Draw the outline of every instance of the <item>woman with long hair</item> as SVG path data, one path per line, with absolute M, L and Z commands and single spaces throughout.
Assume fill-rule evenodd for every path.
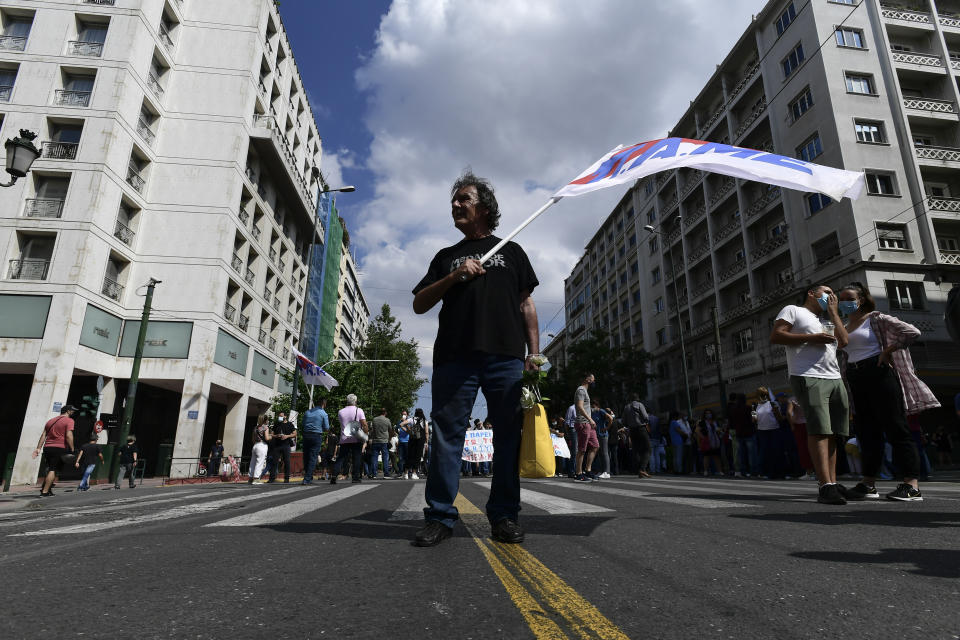
M 266 463 L 266 459 L 268 452 L 268 442 L 272 441 L 271 424 L 270 418 L 266 414 L 261 416 L 256 427 L 251 434 L 251 438 L 253 443 L 249 465 L 248 478 L 248 483 L 252 484 L 262 476 Z
M 420 407 L 415 410 L 413 421 L 407 427 L 409 434 L 409 439 L 407 445 L 407 451 L 406 462 L 404 470 L 407 479 L 419 479 L 418 473 L 423 456 L 423 448 L 429 426 L 423 411 Z
M 849 387 L 856 420 L 858 441 L 862 452 L 863 479 L 852 489 L 844 491 L 846 499 L 861 500 L 880 497 L 874 483 L 881 467 L 884 451 L 884 436 L 893 449 L 894 464 L 904 478 L 896 489 L 886 494 L 887 499 L 895 501 L 921 501 L 923 496 L 919 490 L 920 460 L 905 417 L 941 405 L 931 391 L 915 374 L 909 347 L 921 334 L 917 328 L 895 317 L 877 311 L 875 302 L 869 291 L 862 283 L 854 282 L 841 289 L 838 296 L 840 313 L 847 317 L 845 325 L 836 327 L 837 336 L 847 345 L 841 351 L 841 371 Z

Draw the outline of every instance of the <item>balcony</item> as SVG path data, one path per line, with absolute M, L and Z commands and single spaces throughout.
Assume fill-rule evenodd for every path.
M 733 178 L 729 178 L 720 185 L 717 188 L 712 194 L 709 200 L 709 206 L 712 208 L 717 204 L 734 189 L 736 182 Z
M 249 213 L 245 210 L 241 208 L 238 211 L 237 216 L 245 227 L 249 219 Z
M 960 162 L 960 148 L 932 146 L 915 146 L 915 152 L 918 159 L 945 161 Z
M 695 338 L 705 334 L 713 328 L 713 320 L 708 320 L 691 328 L 690 333 L 690 338 Z
M 271 351 L 275 351 L 277 342 L 276 338 L 272 337 L 270 337 L 268 341 L 268 346 Z
M 10 85 L 0 85 L 0 102 L 9 102 L 12 94 L 13 87 Z
M 35 198 L 26 200 L 25 213 L 25 217 L 56 218 L 60 218 L 62 215 L 64 199 Z
M 67 45 L 67 55 L 73 56 L 96 57 L 101 57 L 103 50 L 103 43 L 97 42 L 73 41 L 69 41 Z
M 50 263 L 50 259 L 20 259 L 16 260 L 10 260 L 8 276 L 9 279 L 34 280 L 46 280 Z
M 692 226 L 696 222 L 704 215 L 706 211 L 706 207 L 705 203 L 701 202 L 688 214 L 685 218 L 688 227 Z
M 712 280 L 709 280 L 702 282 L 693 288 L 690 293 L 690 298 L 695 300 L 696 299 L 703 294 L 713 290 L 713 284 L 714 284 Z
M 286 316 L 286 320 L 288 324 L 292 324 L 293 320 L 293 314 L 291 311 L 287 311 Z
M 277 252 L 274 248 L 270 247 L 268 251 L 269 260 L 274 263 L 276 263 L 277 259 Z
M 759 60 L 755 60 L 744 73 L 742 78 L 734 88 L 730 91 L 727 105 L 732 104 L 748 84 L 756 77 L 760 67 Z
M 261 232 L 258 226 L 252 225 L 250 229 L 252 235 L 255 240 L 259 240 L 261 236 Z
M 27 37 L 15 36 L 0 35 L 0 51 L 24 51 L 27 43 Z
M 757 308 L 776 302 L 791 294 L 797 286 L 791 279 L 782 283 L 772 290 L 760 295 L 756 297 L 754 305 Z
M 282 359 L 286 360 L 290 359 L 290 352 L 288 348 L 284 348 L 282 352 Z
M 76 160 L 78 145 L 77 143 L 63 142 L 46 141 L 42 143 L 42 153 L 41 157 L 45 159 L 62 160 Z
M 303 285 L 297 284 L 296 289 L 300 297 L 303 297 L 304 291 Z
M 746 209 L 746 216 L 749 218 L 757 215 L 766 210 L 766 208 L 776 201 L 780 199 L 781 195 L 780 187 L 776 187 L 768 190 L 767 193 L 756 200 Z
M 165 24 L 161 22 L 158 29 L 158 37 L 168 51 L 172 52 L 175 47 L 174 43 L 170 36 L 169 31 Z
M 164 89 L 156 72 L 152 70 L 148 73 L 147 80 L 147 85 L 158 99 L 162 99 L 164 95 Z
M 234 253 L 232 257 L 231 265 L 233 269 L 239 273 L 243 273 L 243 261 L 240 256 Z
M 229 303 L 230 302 L 225 302 L 224 311 L 224 317 L 233 324 L 236 312 L 236 308 Z
M 118 220 L 117 219 L 115 226 L 114 236 L 126 245 L 131 246 L 135 237 L 135 232 L 126 225 Z
M 954 102 L 947 100 L 929 98 L 920 98 L 908 97 L 904 99 L 904 108 L 935 113 L 942 113 L 955 114 Z
M 774 253 L 778 249 L 786 245 L 788 240 L 788 234 L 785 232 L 766 240 L 750 253 L 752 261 L 758 260 Z
M 754 109 L 750 115 L 740 124 L 734 135 L 734 140 L 739 140 L 743 134 L 745 134 L 752 124 L 760 118 L 766 110 L 767 106 L 766 99 L 764 96 L 758 105 Z
M 244 280 L 248 285 L 253 286 L 255 281 L 255 273 L 252 269 L 248 267 L 244 274 Z
M 674 242 L 680 235 L 681 230 L 678 224 L 674 229 L 666 234 L 665 239 L 668 246 Z
M 267 337 L 267 333 L 264 329 L 260 329 L 258 333 L 258 341 L 262 344 L 266 345 Z
M 155 141 L 156 135 L 147 122 L 143 118 L 139 118 L 137 125 L 137 131 L 140 136 L 148 145 L 152 147 Z
M 92 92 L 88 91 L 78 91 L 57 89 L 55 93 L 55 104 L 60 106 L 81 107 L 89 107 Z
M 741 225 L 741 221 L 739 217 L 736 217 L 719 229 L 714 235 L 714 240 L 715 244 L 726 238 L 731 236 L 736 232 L 740 231 Z
M 941 25 L 949 27 L 960 28 L 960 17 L 953 15 L 943 13 L 939 13 L 939 21 Z
M 670 212 L 676 205 L 678 201 L 678 195 L 674 191 L 667 199 L 664 205 L 664 211 Z
M 960 266 L 960 251 L 941 251 L 939 254 L 939 263 L 951 265 Z
M 265 300 L 269 302 L 269 301 L 272 297 L 272 293 L 269 287 L 265 285 L 263 292 L 263 296 Z
M 938 56 L 927 53 L 904 52 L 900 51 L 892 50 L 891 55 L 893 61 L 899 63 L 943 68 L 943 60 Z
M 276 120 L 272 115 L 254 114 L 253 119 L 253 126 L 259 128 L 267 129 L 271 130 L 276 128 Z
M 681 187 L 681 198 L 685 198 L 692 190 L 700 184 L 704 173 L 700 170 L 695 170 L 688 174 L 687 179 Z
M 753 305 L 751 301 L 747 299 L 747 301 L 736 306 L 720 314 L 720 322 L 725 323 L 736 319 L 748 314 L 752 311 Z
M 285 269 L 286 262 L 282 259 L 277 260 L 278 271 L 279 270 L 281 274 L 284 273 Z
M 743 272 L 746 266 L 746 262 L 744 259 L 740 259 L 719 272 L 718 279 L 721 282 L 725 282 L 733 278 Z
M 142 195 L 145 187 L 145 180 L 134 165 L 129 165 L 126 181 L 134 190 Z
M 117 282 L 105 277 L 102 288 L 102 294 L 114 300 L 119 302 L 123 294 L 124 287 Z
M 687 256 L 687 265 L 692 266 L 698 262 L 700 258 L 701 258 L 708 253 L 710 248 L 708 242 L 703 242 L 703 243 L 691 250 L 690 251 Z
M 928 207 L 933 211 L 954 213 L 960 214 L 960 198 L 929 196 L 927 200 Z
M 272 301 L 272 306 L 274 310 L 279 310 L 280 302 L 279 298 L 274 297 Z
M 890 5 L 881 5 L 881 13 L 884 18 L 916 23 L 931 23 L 930 14 L 922 12 L 910 10 Z
M 241 314 L 240 313 L 238 321 L 238 326 L 241 330 L 246 331 L 249 325 L 249 316 Z
M 721 105 L 706 121 L 702 127 L 698 131 L 698 137 L 710 131 L 711 127 L 718 121 L 725 111 L 726 105 Z
M 276 164 L 282 166 L 271 172 L 275 179 L 274 185 L 280 193 L 284 201 L 291 205 L 298 199 L 308 215 L 312 215 L 315 211 L 315 200 L 310 188 L 300 169 L 303 163 L 299 163 L 289 147 L 285 138 L 275 125 L 269 129 L 255 127 L 251 132 L 251 142 L 262 160 L 272 167 Z

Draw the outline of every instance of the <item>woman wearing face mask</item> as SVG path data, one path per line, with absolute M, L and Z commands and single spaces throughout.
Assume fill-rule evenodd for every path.
M 886 494 L 887 499 L 897 501 L 921 501 L 922 497 L 917 480 L 920 474 L 920 460 L 905 417 L 940 405 L 931 391 L 915 374 L 909 347 L 921 334 L 917 328 L 897 318 L 879 312 L 871 295 L 863 284 L 855 282 L 843 287 L 838 296 L 840 313 L 847 316 L 846 325 L 836 327 L 838 334 L 842 332 L 848 341 L 841 353 L 841 369 L 849 386 L 856 415 L 857 435 L 862 454 L 863 480 L 845 494 L 847 499 L 860 500 L 880 497 L 874 483 L 882 462 L 884 449 L 884 435 L 893 449 L 894 464 L 903 475 L 903 480 L 894 491 Z

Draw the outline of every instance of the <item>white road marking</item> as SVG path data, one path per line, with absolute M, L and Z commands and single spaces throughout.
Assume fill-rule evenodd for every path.
M 742 486 L 738 483 L 707 485 L 696 485 L 692 483 L 671 483 L 667 481 L 660 481 L 644 480 L 635 482 L 631 481 L 609 479 L 600 481 L 600 485 L 611 484 L 627 485 L 635 487 L 659 487 L 670 489 L 713 494 L 729 492 L 747 495 L 769 496 L 772 491 L 794 496 L 805 494 L 816 493 L 816 486 L 808 487 L 797 486 L 795 490 L 790 487 L 782 487 L 771 486 L 757 489 Z
M 317 495 L 311 497 L 228 519 L 204 525 L 206 527 L 240 527 L 283 524 L 312 511 L 322 508 L 376 487 L 378 485 L 353 486 Z
M 593 504 L 572 500 L 532 490 L 521 488 L 521 502 L 545 511 L 552 515 L 561 515 L 610 512 L 615 510 Z M 489 488 L 491 483 L 487 481 L 476 484 Z
M 423 509 L 426 505 L 423 485 L 413 485 L 410 490 L 398 508 L 392 514 L 388 520 L 396 521 L 422 520 L 424 516 Z
M 211 501 L 198 504 L 185 505 L 154 513 L 130 517 L 112 521 L 69 526 L 50 529 L 46 529 L 9 535 L 17 536 L 60 535 L 83 533 L 87 533 L 189 516 L 215 510 L 225 506 L 272 497 L 279 497 L 295 491 L 300 491 L 304 488 L 299 486 L 265 493 L 251 494 L 246 492 L 242 495 L 220 500 Z
M 548 480 L 541 482 L 555 486 L 571 489 L 611 495 L 618 495 L 699 508 L 756 508 L 760 506 L 750 504 L 719 500 L 711 500 L 699 498 L 674 497 L 662 496 L 637 490 L 622 489 L 576 483 L 563 483 Z

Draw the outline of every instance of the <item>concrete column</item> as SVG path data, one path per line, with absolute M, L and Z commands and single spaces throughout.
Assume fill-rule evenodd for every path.
M 225 455 L 233 455 L 239 457 L 242 452 L 244 442 L 249 399 L 249 395 L 243 394 L 236 397 L 229 406 L 225 421 L 223 437 L 223 444 Z
M 188 370 L 184 382 L 177 430 L 173 452 L 173 461 L 170 472 L 170 478 L 189 477 L 195 475 L 197 468 L 197 460 L 201 455 L 202 440 L 211 384 L 204 368 L 191 366 Z
M 37 445 L 46 422 L 60 413 L 54 410 L 54 402 L 66 404 L 72 380 L 86 304 L 86 299 L 72 294 L 61 294 L 53 296 L 25 416 L 11 479 L 11 485 L 32 485 L 36 483 L 41 459 L 32 455 Z
M 100 405 L 101 413 L 114 413 L 116 408 L 116 379 L 112 378 L 104 378 L 104 386 L 100 396 Z M 99 435 L 98 440 L 98 444 L 103 445 L 107 444 L 108 440 L 107 428 L 105 428 Z

